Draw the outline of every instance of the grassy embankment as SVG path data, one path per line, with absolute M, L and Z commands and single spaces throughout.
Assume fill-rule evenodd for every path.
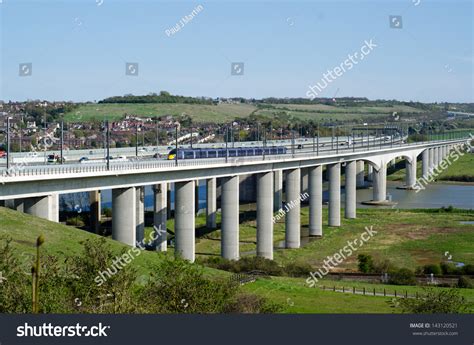
M 185 114 L 190 115 L 195 122 L 207 122 L 222 123 L 231 121 L 238 117 L 247 117 L 251 114 L 262 115 L 272 119 L 276 114 L 284 112 L 286 116 L 304 120 L 360 120 L 387 116 L 395 112 L 420 113 L 421 110 L 407 106 L 381 107 L 342 107 L 319 104 L 312 105 L 280 104 L 273 105 L 269 108 L 258 108 L 254 105 L 246 104 L 224 104 L 214 105 L 159 103 L 147 104 L 123 103 L 125 104 L 83 104 L 77 109 L 65 115 L 66 121 L 75 121 L 102 120 L 106 118 L 110 120 L 118 119 L 127 114 L 150 117 L 167 115 L 178 116 Z
M 297 250 L 276 250 L 274 259 L 283 264 L 296 261 L 305 262 L 318 266 L 326 255 L 330 255 L 342 248 L 349 239 L 355 239 L 362 233 L 364 226 L 373 226 L 378 233 L 359 251 L 373 255 L 376 258 L 388 258 L 401 267 L 413 267 L 430 262 L 437 263 L 442 260 L 444 251 L 449 250 L 454 256 L 453 260 L 473 263 L 474 259 L 473 246 L 474 234 L 472 225 L 460 225 L 459 220 L 474 220 L 474 212 L 458 213 L 437 213 L 409 211 L 381 210 L 359 210 L 358 220 L 344 221 L 341 228 L 324 228 L 324 238 L 316 240 Z M 345 294 L 305 286 L 305 278 L 274 277 L 267 279 L 259 279 L 255 282 L 244 285 L 242 290 L 264 296 L 283 305 L 283 312 L 340 313 L 389 313 L 393 311 L 387 303 L 391 298 Z M 97 236 L 84 231 L 36 218 L 0 207 L 0 235 L 10 235 L 14 240 L 13 245 L 22 252 L 32 254 L 36 237 L 40 234 L 45 234 L 46 241 L 42 248 L 49 254 L 62 258 L 77 255 L 82 249 L 81 241 Z M 166 255 L 172 255 L 172 249 L 167 253 L 144 252 L 130 264 L 138 269 L 142 276 L 150 274 L 154 263 L 159 262 Z M 218 255 L 220 231 L 216 231 L 197 240 L 196 249 L 198 256 Z M 247 220 L 241 225 L 241 252 L 255 250 L 255 221 Z M 283 239 L 283 223 L 278 223 L 275 227 L 275 243 Z M 206 273 L 212 276 L 229 276 L 228 272 L 205 268 Z M 340 267 L 344 269 L 355 269 L 355 254 Z M 308 219 L 307 209 L 302 209 L 303 229 L 307 227 Z M 462 289 L 462 293 L 468 300 L 472 300 L 472 290 Z M 118 250 L 125 245 L 108 239 L 112 247 Z M 422 290 L 418 287 L 397 287 L 400 291 L 417 289 Z M 197 229 L 204 223 L 204 217 L 197 217 Z M 372 284 L 366 283 L 367 290 L 372 289 Z M 327 285 L 333 284 L 328 280 Z M 356 284 L 351 282 L 348 286 Z

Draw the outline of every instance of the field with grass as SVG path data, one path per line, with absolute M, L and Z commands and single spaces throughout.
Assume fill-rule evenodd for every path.
M 144 103 L 121 103 L 113 104 L 105 103 L 101 104 L 83 104 L 73 111 L 65 114 L 66 121 L 83 121 L 108 119 L 113 120 L 118 119 L 127 114 L 150 117 L 167 115 L 178 116 L 185 114 L 190 115 L 195 122 L 209 122 L 222 123 L 231 121 L 238 117 L 247 117 L 251 114 L 263 115 L 272 118 L 278 113 L 285 112 L 286 116 L 304 120 L 360 120 L 366 118 L 373 118 L 390 115 L 394 112 L 420 113 L 421 110 L 407 106 L 381 107 L 371 106 L 357 107 L 349 107 L 331 106 L 322 104 L 310 105 L 288 104 L 279 104 L 259 109 L 256 105 L 246 104 L 226 104 L 212 105 L 190 104 L 158 103 L 154 104 Z
M 325 278 L 319 281 L 319 285 L 312 288 L 308 287 L 304 278 L 278 277 L 270 277 L 266 278 L 258 278 L 254 283 L 250 283 L 243 286 L 244 290 L 269 299 L 283 306 L 282 312 L 287 313 L 389 313 L 400 313 L 399 309 L 393 308 L 389 302 L 394 300 L 394 296 L 388 296 L 397 290 L 397 296 L 403 296 L 406 290 L 409 296 L 424 293 L 424 288 L 420 286 L 399 286 L 371 283 L 363 283 L 355 281 L 338 281 Z M 474 313 L 474 289 L 459 289 L 460 294 L 464 297 L 470 306 L 469 312 Z M 353 286 L 360 292 L 365 287 L 367 295 L 355 294 L 351 293 Z M 375 287 L 377 293 L 383 293 L 386 288 L 387 296 L 371 295 Z M 339 290 L 335 292 L 331 290 L 334 286 Z M 347 292 L 340 291 L 344 285 Z M 436 290 L 449 290 L 441 287 Z M 322 289 L 323 284 L 327 289 Z
M 474 237 L 473 225 L 459 225 L 460 220 L 474 220 L 474 211 L 456 212 L 379 210 L 358 210 L 358 220 L 344 221 L 339 229 L 324 227 L 324 236 L 304 244 L 303 248 L 294 250 L 280 249 L 275 250 L 275 260 L 282 265 L 292 262 L 310 263 L 314 267 L 320 267 L 324 258 L 337 252 L 351 240 L 358 238 L 366 226 L 371 226 L 378 233 L 339 267 L 343 270 L 356 270 L 356 253 L 370 254 L 376 259 L 388 258 L 400 267 L 414 268 L 425 263 L 438 263 L 443 260 L 443 253 L 447 250 L 455 256 L 455 260 L 470 263 L 474 263 L 474 252 L 472 248 Z M 267 298 L 271 302 L 280 305 L 282 313 L 383 313 L 400 312 L 389 305 L 390 297 L 357 295 L 323 290 L 318 287 L 311 288 L 306 285 L 305 278 L 277 277 L 267 277 L 241 286 L 239 290 Z M 82 230 L 36 218 L 28 215 L 0 207 L 0 236 L 7 235 L 13 237 L 13 246 L 25 254 L 25 272 L 31 263 L 36 237 L 43 233 L 46 240 L 41 250 L 62 260 L 82 252 L 82 241 L 98 236 Z M 196 248 L 199 263 L 200 259 L 220 254 L 220 230 L 209 232 L 205 227 L 204 216 L 198 216 L 196 222 L 197 233 Z M 250 205 L 243 205 L 241 209 L 240 248 L 242 255 L 254 255 L 256 230 L 254 218 L 255 212 Z M 172 246 L 167 253 L 145 251 L 129 264 L 136 268 L 143 279 L 152 273 L 156 263 L 173 254 Z M 358 282 L 341 282 L 323 278 L 319 284 L 365 288 L 370 292 L 375 286 L 379 291 L 384 285 Z M 215 269 L 204 267 L 206 276 L 223 278 L 230 277 L 231 273 Z M 275 228 L 275 245 L 284 239 L 284 223 L 276 223 Z M 474 299 L 474 289 L 461 289 L 461 293 L 471 303 Z M 302 230 L 307 229 L 308 219 L 308 209 L 302 208 Z M 128 247 L 108 238 L 107 242 L 117 251 Z M 422 291 L 421 287 L 397 286 L 398 291 Z M 173 221 L 169 219 L 168 226 L 172 229 Z M 323 218 L 327 221 L 327 213 Z M 393 285 L 386 288 L 393 289 Z
M 65 114 L 65 121 L 79 121 L 102 120 L 106 119 L 113 120 L 119 119 L 125 115 L 134 115 L 146 117 L 151 117 L 168 115 L 177 116 L 186 114 L 192 117 L 195 122 L 209 122 L 222 123 L 231 121 L 237 117 L 248 117 L 256 108 L 255 106 L 246 104 L 225 104 L 213 105 L 161 103 L 151 104 L 147 103 L 139 104 L 132 103 L 126 104 L 86 104 L 79 106 L 79 108 L 69 113 Z
M 342 219 L 341 227 L 327 227 L 327 207 L 323 211 L 323 238 L 303 238 L 301 249 L 282 249 L 285 236 L 285 225 L 283 219 L 274 224 L 274 258 L 279 264 L 298 263 L 306 263 L 316 268 L 321 268 L 323 259 L 337 252 L 346 245 L 348 241 L 360 238 L 366 227 L 371 227 L 378 233 L 337 267 L 338 271 L 357 271 L 357 253 L 371 254 L 377 260 L 389 259 L 396 267 L 413 269 L 429 263 L 438 264 L 443 261 L 445 252 L 456 253 L 456 261 L 474 264 L 474 225 L 459 224 L 463 221 L 474 220 L 474 211 L 437 212 L 439 210 L 357 209 L 357 219 L 350 220 Z M 255 211 L 252 205 L 242 205 L 240 216 L 240 256 L 255 255 L 256 247 L 256 230 Z M 198 259 L 220 255 L 220 243 L 221 233 L 219 229 L 207 233 L 204 216 L 197 216 L 196 221 L 197 234 L 201 234 L 196 241 L 196 254 Z M 302 207 L 301 214 L 302 233 L 308 235 L 309 211 L 308 207 Z M 168 229 L 174 229 L 173 220 L 168 220 Z M 218 214 L 218 228 L 220 219 Z

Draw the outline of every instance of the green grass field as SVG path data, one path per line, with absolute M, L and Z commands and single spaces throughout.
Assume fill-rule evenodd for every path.
M 459 220 L 474 220 L 474 212 L 458 213 L 433 213 L 426 211 L 359 210 L 358 220 L 344 221 L 340 228 L 324 228 L 324 237 L 306 244 L 303 248 L 296 250 L 276 250 L 275 259 L 279 263 L 298 262 L 309 263 L 317 267 L 325 256 L 334 254 L 351 239 L 357 238 L 364 231 L 364 227 L 372 225 L 378 233 L 358 251 L 370 254 L 377 258 L 389 258 L 400 266 L 413 268 L 418 265 L 430 262 L 438 263 L 442 260 L 444 251 L 448 250 L 455 256 L 455 260 L 470 263 L 474 262 L 474 254 L 472 248 L 474 237 L 473 225 L 460 225 Z M 307 287 L 304 278 L 273 277 L 259 279 L 255 282 L 243 285 L 240 290 L 266 297 L 271 301 L 282 305 L 282 313 L 384 313 L 399 312 L 390 307 L 388 303 L 392 298 L 346 294 Z M 7 235 L 13 237 L 13 246 L 21 252 L 33 254 L 35 240 L 40 234 L 44 234 L 46 240 L 42 248 L 46 253 L 63 259 L 78 254 L 82 249 L 81 242 L 89 238 L 97 238 L 98 236 L 85 231 L 37 218 L 0 207 L 0 236 Z M 155 264 L 167 256 L 174 255 L 171 248 L 167 253 L 160 253 L 145 251 L 130 264 L 139 270 L 140 277 L 150 275 Z M 200 256 L 219 255 L 220 249 L 220 232 L 216 231 L 197 238 L 196 251 Z M 241 252 L 255 250 L 255 221 L 247 220 L 241 225 Z M 228 277 L 231 273 L 204 267 L 207 276 Z M 346 282 L 348 287 L 353 286 L 382 289 L 383 285 L 376 285 L 368 283 Z M 283 239 L 283 223 L 278 223 L 275 227 L 275 243 Z M 355 270 L 355 255 L 340 267 L 344 269 Z M 110 239 L 106 241 L 117 251 L 127 246 Z M 464 289 L 460 291 L 469 301 L 473 300 L 474 290 Z M 303 230 L 307 226 L 308 218 L 307 209 L 302 209 Z M 400 291 L 421 291 L 421 287 L 409 287 L 397 286 Z M 199 231 L 203 231 L 204 217 L 197 217 L 196 226 Z M 341 286 L 342 283 L 324 279 L 323 284 Z M 242 211 L 250 212 L 248 206 L 242 206 Z M 25 271 L 31 262 L 25 260 Z M 167 225 L 172 226 L 172 219 Z
M 108 119 L 113 120 L 118 119 L 127 114 L 150 117 L 168 115 L 179 116 L 183 114 L 190 115 L 195 122 L 206 122 L 223 123 L 231 121 L 238 117 L 247 117 L 253 113 L 273 118 L 275 113 L 284 111 L 288 116 L 303 120 L 359 120 L 366 118 L 386 116 L 395 112 L 403 112 L 420 113 L 419 109 L 406 106 L 382 107 L 348 107 L 330 106 L 321 104 L 311 105 L 285 104 L 278 104 L 271 108 L 258 109 L 256 106 L 248 104 L 228 104 L 210 105 L 188 104 L 145 104 L 124 103 L 126 104 L 84 104 L 74 111 L 65 114 L 66 121 L 83 121 Z
M 254 283 L 250 283 L 243 286 L 244 290 L 267 298 L 282 305 L 284 313 L 399 313 L 400 309 L 395 309 L 390 306 L 389 302 L 395 298 L 392 296 L 376 296 L 370 295 L 375 287 L 377 293 L 383 293 L 384 287 L 388 294 L 393 294 L 397 289 L 397 296 L 403 296 L 406 290 L 409 296 L 423 293 L 423 287 L 417 286 L 399 286 L 369 283 L 364 283 L 353 281 L 337 281 L 324 278 L 319 283 L 326 286 L 327 290 L 323 290 L 319 286 L 311 288 L 307 286 L 304 278 L 274 277 L 269 278 L 259 278 Z M 468 311 L 473 314 L 474 293 L 474 289 L 459 289 L 460 294 L 465 297 L 467 303 L 472 307 Z M 349 292 L 354 286 L 359 292 L 363 287 L 368 292 L 366 296 L 356 294 L 339 292 L 334 292 L 330 290 L 334 285 L 337 289 L 341 289 L 344 285 Z M 445 290 L 448 288 L 435 288 L 441 290 Z
M 231 121 L 237 117 L 248 117 L 257 107 L 245 104 L 229 104 L 211 105 L 189 104 L 145 104 L 85 104 L 80 106 L 75 111 L 65 114 L 66 121 L 80 121 L 101 120 L 105 119 L 114 120 L 119 119 L 126 114 L 147 117 L 163 116 L 166 115 L 179 116 L 185 114 L 190 115 L 196 122 L 209 122 L 222 123 Z
M 323 208 L 323 238 L 312 239 L 300 249 L 277 249 L 274 253 L 274 260 L 281 264 L 286 264 L 291 262 L 311 264 L 315 269 L 321 267 L 324 258 L 337 252 L 346 245 L 348 241 L 356 239 L 365 231 L 365 227 L 372 227 L 378 233 L 367 242 L 360 249 L 338 266 L 338 271 L 357 271 L 357 253 L 371 254 L 377 260 L 388 259 L 398 267 L 405 267 L 413 270 L 417 267 L 430 263 L 438 264 L 443 260 L 445 251 L 456 254 L 456 261 L 474 264 L 474 252 L 472 244 L 474 240 L 474 226 L 461 224 L 459 221 L 474 220 L 474 211 L 470 211 L 447 213 L 441 213 L 426 211 L 390 209 L 381 210 L 371 209 L 357 209 L 357 219 L 350 220 L 342 219 L 341 227 L 327 227 L 327 208 Z M 245 220 L 245 216 L 254 208 L 249 205 L 242 205 L 240 218 L 241 222 L 239 235 L 241 256 L 250 255 L 255 255 L 256 247 L 256 221 L 252 219 Z M 199 237 L 196 241 L 196 253 L 198 257 L 220 256 L 221 231 L 219 229 Z M 274 225 L 274 246 L 282 246 L 285 236 L 285 226 L 283 218 Z M 307 234 L 309 211 L 305 206 L 301 211 L 302 232 Z M 205 216 L 198 216 L 196 220 L 196 229 L 205 230 Z M 174 229 L 173 220 L 168 220 L 168 229 Z M 151 232 L 151 227 L 146 230 Z

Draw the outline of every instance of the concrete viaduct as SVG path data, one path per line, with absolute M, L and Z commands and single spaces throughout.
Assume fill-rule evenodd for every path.
M 144 161 L 111 164 L 108 170 L 104 165 L 70 166 L 18 167 L 0 176 L 0 202 L 23 212 L 53 221 L 58 221 L 58 193 L 90 192 L 92 213 L 97 217 L 100 203 L 100 190 L 112 188 L 112 238 L 134 247 L 144 236 L 144 186 L 152 185 L 154 193 L 154 225 L 157 251 L 167 251 L 167 238 L 166 227 L 169 184 L 175 182 L 175 253 L 192 262 L 195 258 L 195 189 L 197 180 L 207 180 L 207 227 L 216 229 L 216 179 L 220 179 L 221 197 L 221 254 L 225 259 L 239 260 L 239 176 L 256 174 L 257 238 L 257 256 L 273 259 L 273 214 L 286 204 L 292 204 L 285 216 L 285 248 L 300 248 L 300 203 L 302 171 L 308 180 L 309 208 L 309 236 L 322 236 L 322 218 L 323 168 L 326 167 L 329 184 L 328 225 L 338 227 L 341 222 L 341 167 L 345 168 L 345 218 L 356 218 L 356 188 L 364 184 L 364 164 L 368 165 L 367 180 L 373 182 L 373 197 L 372 204 L 383 205 L 388 203 L 386 193 L 386 177 L 387 165 L 397 157 L 405 158 L 406 164 L 406 189 L 412 189 L 417 181 L 416 165 L 418 157 L 422 156 L 422 174 L 425 179 L 452 150 L 459 150 L 467 141 L 460 139 L 396 145 L 385 144 L 378 147 L 354 147 L 322 154 L 307 152 L 279 155 L 172 161 Z M 285 182 L 285 203 L 283 203 L 283 178 Z

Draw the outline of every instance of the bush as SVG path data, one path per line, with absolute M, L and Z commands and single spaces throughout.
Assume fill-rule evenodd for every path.
M 236 273 L 244 273 L 252 271 L 260 271 L 265 274 L 269 275 L 278 276 L 285 274 L 284 268 L 280 267 L 275 261 L 267 259 L 260 257 L 245 257 L 240 259 L 236 261 L 232 260 L 228 260 L 218 257 L 214 257 L 203 260 L 203 263 L 211 267 Z
M 237 291 L 237 287 L 228 280 L 222 281 L 217 281 L 204 277 L 202 270 L 199 266 L 189 263 L 181 259 L 167 259 L 156 268 L 156 273 L 150 280 L 144 288 L 143 295 L 143 303 L 148 304 L 148 311 L 154 313 L 222 313 L 230 308 L 235 298 Z
M 304 263 L 290 263 L 284 267 L 285 274 L 291 277 L 295 277 L 308 276 L 313 270 L 311 265 Z
M 66 219 L 66 225 L 69 225 L 79 227 L 83 227 L 85 226 L 85 222 L 83 218 L 83 217 L 78 215 L 78 216 L 71 217 Z
M 443 262 L 440 264 L 440 268 L 441 268 L 443 274 L 448 275 L 457 275 L 461 274 L 462 270 L 462 269 L 457 267 L 452 263 Z
M 440 266 L 436 264 L 428 264 L 423 266 L 423 273 L 425 274 L 429 274 L 440 275 L 442 272 Z
M 389 279 L 388 283 L 390 284 L 397 285 L 416 285 L 416 278 L 414 273 L 410 270 L 405 268 L 401 268 L 401 269 L 389 273 Z
M 474 265 L 470 264 L 463 266 L 462 269 L 462 273 L 468 275 L 474 275 Z
M 427 314 L 450 313 L 462 313 L 467 311 L 468 306 L 464 297 L 459 295 L 459 291 L 455 289 L 451 289 L 438 291 L 432 288 L 433 289 L 426 289 L 425 292 L 419 295 L 415 298 L 407 298 L 399 299 L 391 302 L 392 307 L 401 307 L 402 312 L 407 313 Z
M 470 279 L 464 276 L 460 276 L 457 283 L 457 287 L 460 288 L 473 288 L 473 285 Z
M 373 260 L 371 256 L 366 254 L 359 254 L 357 258 L 358 260 L 358 268 L 360 272 L 367 273 L 372 273 L 374 270 L 374 265 Z
M 264 298 L 256 295 L 248 294 L 238 294 L 235 299 L 228 307 L 226 312 L 231 313 L 279 313 L 282 309 L 281 305 L 269 302 Z

